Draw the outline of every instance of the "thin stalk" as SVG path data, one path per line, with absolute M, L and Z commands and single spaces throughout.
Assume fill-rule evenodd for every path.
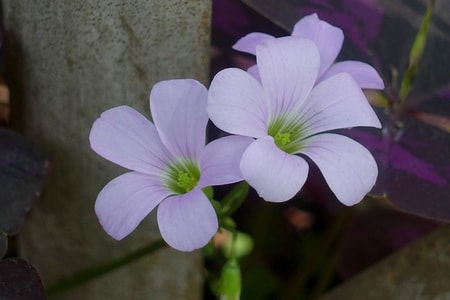
M 330 253 L 330 249 L 334 244 L 342 231 L 344 227 L 354 214 L 353 208 L 349 208 L 341 214 L 327 230 L 319 248 L 317 250 L 312 258 L 308 260 L 308 262 L 305 266 L 301 266 L 298 271 L 288 282 L 281 295 L 280 299 L 294 299 L 296 292 L 304 288 L 309 278 L 317 269 L 326 256 Z
M 410 91 L 412 82 L 416 74 L 419 67 L 419 63 L 423 53 L 425 46 L 428 33 L 428 30 L 435 3 L 435 0 L 429 0 L 427 8 L 418 33 L 414 41 L 410 51 L 408 68 L 406 70 L 401 83 L 400 92 L 400 97 L 402 107 Z
M 333 280 L 336 270 L 338 257 L 337 256 L 337 251 L 334 251 L 334 253 L 330 254 L 330 258 L 327 261 L 325 269 L 321 272 L 319 279 L 318 277 L 318 282 L 314 285 L 313 291 L 310 298 L 313 299 L 318 299 L 323 295 L 327 288 Z
M 150 254 L 166 246 L 166 243 L 162 240 L 157 240 L 143 247 L 132 252 L 128 253 L 124 256 L 105 263 L 92 268 L 73 275 L 71 277 L 67 278 L 55 283 L 48 286 L 46 290 L 47 295 L 52 295 L 63 292 L 85 283 L 91 280 L 95 279 L 115 270 L 141 258 L 146 255 Z

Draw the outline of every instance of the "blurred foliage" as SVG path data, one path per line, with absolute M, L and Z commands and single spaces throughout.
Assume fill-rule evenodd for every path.
M 343 131 L 345 135 L 349 135 L 360 141 L 374 154 L 379 166 L 379 176 L 373 193 L 384 196 L 397 207 L 407 212 L 442 221 L 450 221 L 450 204 L 448 200 L 450 177 L 450 117 L 450 58 L 443 53 L 450 53 L 450 2 L 429 0 L 403 1 L 348 0 L 333 1 L 319 0 L 280 1 L 275 4 L 269 0 L 242 0 L 248 5 L 289 32 L 294 24 L 303 16 L 315 12 L 321 19 L 341 28 L 345 35 L 344 46 L 337 60 L 362 60 L 374 66 L 384 79 L 386 87 L 382 93 L 369 91 L 369 100 L 375 105 L 381 105 L 376 111 L 383 124 L 383 131 L 357 128 Z
M 263 32 L 276 36 L 288 35 L 296 22 L 306 14 L 317 13 L 321 19 L 341 28 L 345 35 L 344 47 L 337 60 L 361 60 L 374 66 L 383 78 L 386 86 L 385 91 L 365 91 L 384 126 L 384 131 L 358 129 L 344 130 L 343 134 L 351 136 L 368 147 L 378 161 L 379 177 L 372 194 L 359 204 L 350 208 L 342 206 L 328 188 L 319 170 L 313 166 L 306 185 L 294 199 L 282 204 L 273 204 L 262 201 L 251 189 L 248 198 L 234 216 L 236 227 L 253 238 L 253 251 L 240 260 L 243 284 L 241 299 L 317 299 L 323 293 L 388 255 L 434 229 L 443 220 L 450 220 L 449 184 L 450 180 L 449 102 L 450 94 L 450 58 L 445 53 L 450 53 L 450 1 L 434 1 L 435 7 L 428 7 L 428 1 L 340 0 L 336 1 L 322 0 L 273 1 L 269 0 L 215 0 L 213 4 L 212 59 L 212 75 L 226 67 L 239 67 L 245 69 L 254 64 L 254 57 L 230 49 L 236 40 L 250 32 Z M 226 259 L 220 251 L 212 251 L 206 260 L 209 282 L 215 281 Z M 400 87 L 407 69 L 410 74 L 404 84 L 404 103 L 401 104 Z M 214 298 L 206 292 L 206 299 Z

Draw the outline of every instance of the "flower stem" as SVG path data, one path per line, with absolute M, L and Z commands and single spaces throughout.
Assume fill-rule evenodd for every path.
M 354 215 L 354 208 L 348 208 L 339 215 L 333 223 L 326 231 L 320 246 L 314 254 L 314 256 L 308 259 L 308 263 L 300 268 L 296 274 L 288 281 L 281 295 L 280 299 L 293 299 L 298 291 L 304 290 L 308 280 L 312 274 L 316 271 L 321 262 L 329 256 L 333 245 L 337 240 L 344 227 L 351 219 Z M 322 287 L 318 288 L 322 290 Z M 320 290 L 315 292 L 321 292 Z
M 403 105 L 406 98 L 410 91 L 412 81 L 414 79 L 418 69 L 420 60 L 422 56 L 425 47 L 429 25 L 433 11 L 435 0 L 429 0 L 425 15 L 423 19 L 418 33 L 412 45 L 409 57 L 409 62 L 408 67 L 404 74 L 400 89 L 400 95 L 401 105 Z
M 71 277 L 67 278 L 55 283 L 48 286 L 46 290 L 47 295 L 51 295 L 63 292 L 94 279 L 102 276 L 141 258 L 146 255 L 150 254 L 166 246 L 166 243 L 160 239 L 132 252 L 128 253 L 124 256 L 97 266 L 93 268 L 89 269 L 73 275 Z

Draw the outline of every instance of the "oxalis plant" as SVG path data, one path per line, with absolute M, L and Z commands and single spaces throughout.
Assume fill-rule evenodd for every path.
M 300 191 L 308 176 L 307 156 L 317 165 L 330 188 L 340 202 L 346 205 L 353 205 L 361 201 L 374 185 L 378 174 L 376 162 L 368 150 L 350 138 L 328 131 L 359 126 L 381 128 L 381 124 L 361 88 L 383 89 L 383 81 L 371 65 L 356 61 L 334 62 L 341 49 L 344 36 L 342 30 L 323 21 L 314 14 L 302 18 L 295 26 L 291 36 L 276 38 L 260 33 L 249 34 L 238 41 L 234 48 L 256 55 L 256 64 L 247 71 L 235 68 L 224 69 L 214 77 L 208 90 L 198 81 L 191 79 L 178 79 L 162 81 L 154 85 L 150 94 L 150 107 L 153 123 L 131 107 L 121 106 L 106 110 L 93 124 L 89 138 L 92 149 L 102 157 L 131 170 L 109 182 L 100 192 L 94 206 L 100 223 L 108 234 L 118 240 L 128 236 L 152 210 L 156 209 L 158 225 L 162 238 L 169 246 L 180 251 L 193 251 L 207 246 L 218 231 L 226 230 L 231 232 L 231 247 L 216 292 L 223 299 L 239 299 L 241 285 L 237 249 L 238 229 L 231 215 L 243 201 L 250 185 L 265 202 L 287 202 Z M 205 144 L 208 119 L 228 135 Z M 215 199 L 211 187 L 241 182 L 223 200 Z
M 104 230 L 115 239 L 120 240 L 131 234 L 146 216 L 155 209 L 159 228 L 162 239 L 126 256 L 48 287 L 47 293 L 56 293 L 100 275 L 159 249 L 167 245 L 179 251 L 195 251 L 201 249 L 206 256 L 219 247 L 223 248 L 225 259 L 220 276 L 211 287 L 219 299 L 239 299 L 242 285 L 239 259 L 252 249 L 252 238 L 241 231 L 232 216 L 245 201 L 251 187 L 263 201 L 279 203 L 289 201 L 302 189 L 308 176 L 311 161 L 318 167 L 330 189 L 340 202 L 348 206 L 358 204 L 374 186 L 378 175 L 377 163 L 366 147 L 334 130 L 357 127 L 370 127 L 381 129 L 382 125 L 361 89 L 383 90 L 383 80 L 371 65 L 358 61 L 335 61 L 342 47 L 344 36 L 343 31 L 312 14 L 304 17 L 296 23 L 290 36 L 277 38 L 263 33 L 251 33 L 238 40 L 233 49 L 255 55 L 257 63 L 247 70 L 228 68 L 217 73 L 208 89 L 195 79 L 174 79 L 157 82 L 152 88 L 149 99 L 152 122 L 130 106 L 114 107 L 102 113 L 93 125 L 89 137 L 91 148 L 102 157 L 131 171 L 112 180 L 100 191 L 95 204 L 95 211 Z M 206 142 L 208 120 L 223 132 L 220 138 Z M 215 196 L 213 187 L 235 184 L 222 198 Z M 411 51 L 423 51 L 424 39 L 418 39 Z M 404 76 L 402 91 L 409 90 L 412 76 Z M 410 64 L 410 69 L 417 69 L 418 60 Z M 225 242 L 217 243 L 218 236 L 225 237 Z

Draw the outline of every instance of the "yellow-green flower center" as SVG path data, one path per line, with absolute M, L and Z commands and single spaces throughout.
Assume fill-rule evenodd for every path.
M 176 194 L 184 194 L 190 191 L 197 185 L 200 178 L 200 171 L 198 166 L 195 162 L 188 160 L 184 161 L 179 161 L 171 165 L 168 169 L 166 175 L 166 185 L 169 190 Z
M 286 115 L 272 119 L 269 123 L 268 130 L 268 134 L 274 138 L 274 142 L 279 148 L 285 152 L 290 154 L 297 153 L 302 147 L 302 140 L 305 136 L 305 131 L 303 125 L 294 118 L 290 117 Z
M 181 169 L 178 173 L 178 179 L 177 183 L 180 188 L 185 190 L 187 192 L 191 190 L 197 185 L 198 179 L 186 172 L 182 170 Z
M 284 147 L 290 143 L 291 141 L 291 134 L 289 133 L 277 133 L 274 138 L 275 144 L 279 147 Z

